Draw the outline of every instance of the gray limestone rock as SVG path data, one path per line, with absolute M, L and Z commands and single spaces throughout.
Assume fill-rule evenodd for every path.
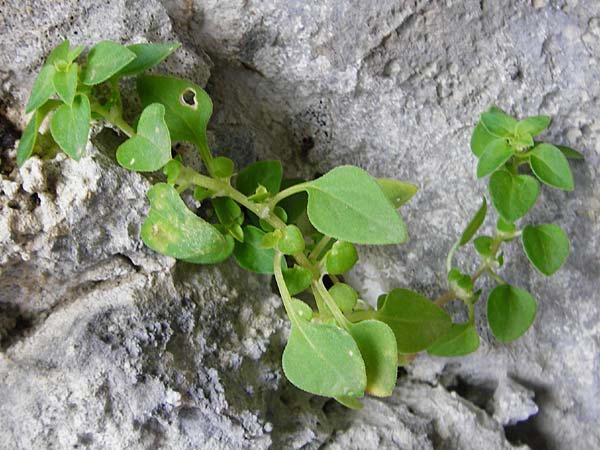
M 121 42 L 181 40 L 185 46 L 160 69 L 206 85 L 216 107 L 210 126 L 216 154 L 231 156 L 242 166 L 259 158 L 282 158 L 288 176 L 313 177 L 340 164 L 357 164 L 375 175 L 402 178 L 420 185 L 420 192 L 403 210 L 412 240 L 402 247 L 361 247 L 361 264 L 348 278 L 372 302 L 381 291 L 405 285 L 432 297 L 444 291 L 444 256 L 474 210 L 486 184 L 475 179 L 475 162 L 468 149 L 470 131 L 479 113 L 493 102 L 518 115 L 544 113 L 555 117 L 547 139 L 574 146 L 586 155 L 586 162 L 573 164 L 576 192 L 560 192 L 545 188 L 530 221 L 557 223 L 571 236 L 572 256 L 554 278 L 543 278 L 530 267 L 516 243 L 508 247 L 504 278 L 534 293 L 540 305 L 535 325 L 522 340 L 504 346 L 495 341 L 486 327 L 483 307 L 476 311 L 483 344 L 476 354 L 456 360 L 420 356 L 401 377 L 390 399 L 366 399 L 363 411 L 351 412 L 333 402 L 304 394 L 286 383 L 279 363 L 288 325 L 267 277 L 245 273 L 230 262 L 212 267 L 193 266 L 154 254 L 142 245 L 138 232 L 147 209 L 144 195 L 151 180 L 119 168 L 110 149 L 115 136 L 103 131 L 78 164 L 61 155 L 51 160 L 30 159 L 21 169 L 14 168 L 14 131 L 3 136 L 0 182 L 0 341 L 0 449 L 177 449 L 353 449 L 563 449 L 600 447 L 600 378 L 599 240 L 600 94 L 600 6 L 594 1 L 432 1 L 322 2 L 210 0 L 114 1 L 108 2 L 5 2 L 0 13 L 0 103 L 2 115 L 22 129 L 28 92 L 45 55 L 62 38 L 89 45 L 105 38 Z M 471 256 L 460 254 L 458 261 L 465 269 L 475 264 Z M 457 318 L 465 313 L 453 305 Z

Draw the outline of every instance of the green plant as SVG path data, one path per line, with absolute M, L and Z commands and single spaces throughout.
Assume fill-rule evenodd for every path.
M 497 282 L 487 301 L 487 320 L 498 341 L 509 342 L 524 334 L 535 318 L 536 302 L 530 293 L 506 283 L 497 272 L 505 264 L 501 246 L 519 236 L 527 258 L 544 275 L 550 276 L 564 264 L 569 252 L 569 241 L 563 230 L 554 224 L 528 225 L 518 230 L 514 222 L 524 217 L 537 200 L 541 182 L 558 189 L 573 190 L 573 178 L 566 158 L 583 158 L 576 150 L 533 140 L 549 125 L 550 117 L 536 116 L 518 121 L 494 106 L 482 114 L 471 139 L 471 148 L 478 160 L 477 175 L 481 178 L 489 176 L 489 197 L 499 216 L 494 234 L 475 237 L 488 212 L 486 197 L 447 257 L 448 292 L 434 301 L 401 287 L 379 297 L 376 309 L 360 299 L 356 290 L 338 278 L 354 266 L 359 258 L 354 244 L 399 244 L 408 239 L 404 223 L 397 210 L 417 192 L 414 185 L 390 179 L 375 179 L 358 167 L 339 166 L 314 181 L 284 180 L 280 161 L 259 161 L 236 172 L 232 159 L 212 156 L 206 141 L 206 127 L 212 113 L 212 102 L 203 89 L 193 83 L 172 77 L 142 74 L 177 49 L 178 45 L 141 44 L 126 46 L 104 41 L 91 48 L 83 65 L 76 62 L 83 49 L 64 42 L 54 49 L 35 81 L 26 112 L 34 113 L 17 148 L 17 163 L 21 165 L 35 152 L 50 156 L 60 149 L 79 161 L 87 144 L 91 120 L 103 120 L 127 136 L 115 152 L 119 165 L 138 172 L 164 171 L 165 181 L 155 184 L 147 193 L 151 208 L 140 233 L 145 244 L 156 251 L 190 263 L 218 263 L 230 257 L 249 271 L 274 275 L 292 329 L 283 356 L 283 369 L 288 379 L 302 390 L 333 398 L 350 407 L 361 407 L 358 399 L 366 393 L 377 396 L 390 396 L 395 384 L 398 364 L 407 364 L 419 351 L 445 357 L 465 355 L 478 349 L 479 338 L 475 325 L 475 305 L 483 291 L 474 289 L 476 282 L 484 273 Z M 131 126 L 124 118 L 118 79 L 134 75 L 143 110 Z M 197 147 L 208 174 L 193 171 L 179 156 L 172 158 L 171 141 L 188 141 Z M 452 264 L 456 251 L 472 242 L 481 262 L 473 274 L 464 273 Z M 191 194 L 199 202 L 210 202 L 215 213 L 212 223 L 191 211 L 182 198 L 183 193 Z M 454 323 L 442 306 L 453 299 L 462 300 L 468 311 L 467 323 Z M 50 115 L 50 133 L 39 133 L 43 120 Z

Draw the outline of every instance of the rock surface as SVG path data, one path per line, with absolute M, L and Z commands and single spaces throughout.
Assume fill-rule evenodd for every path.
M 499 345 L 485 327 L 483 310 L 477 310 L 483 347 L 471 357 L 453 360 L 420 357 L 401 377 L 391 399 L 368 399 L 362 412 L 354 412 L 295 390 L 282 377 L 280 357 L 288 326 L 267 278 L 246 274 L 230 263 L 208 268 L 177 263 L 145 249 L 137 235 L 147 207 L 143 196 L 149 180 L 119 168 L 110 154 L 92 145 L 79 164 L 60 156 L 44 163 L 35 157 L 18 171 L 9 162 L 14 150 L 3 148 L 0 182 L 0 340 L 0 448 L 173 449 L 303 448 L 358 449 L 524 449 L 600 448 L 600 388 L 599 227 L 600 107 L 600 5 L 591 0 L 429 2 L 425 1 L 323 2 L 210 0 L 133 2 L 122 0 L 103 4 L 88 2 L 7 2 L 0 16 L 1 113 L 22 129 L 27 93 L 46 54 L 63 37 L 86 44 L 98 41 L 182 40 L 185 48 L 162 69 L 205 84 L 216 105 L 211 127 L 217 153 L 233 157 L 241 166 L 260 158 L 281 158 L 289 176 L 312 177 L 340 164 L 356 164 L 377 175 L 414 181 L 422 190 L 404 210 L 412 241 L 400 247 L 361 248 L 362 264 L 349 278 L 373 300 L 381 291 L 405 285 L 432 297 L 444 290 L 443 263 L 447 251 L 473 211 L 486 186 L 475 178 L 475 162 L 468 149 L 469 134 L 478 114 L 493 102 L 517 115 L 544 113 L 554 116 L 547 138 L 583 151 L 587 162 L 573 164 L 577 190 L 571 193 L 545 189 L 530 221 L 560 223 L 571 237 L 572 254 L 564 268 L 548 280 L 532 270 L 517 245 L 508 246 L 504 278 L 534 293 L 539 301 L 538 319 L 526 336 L 513 344 Z M 464 268 L 474 260 L 459 255 Z

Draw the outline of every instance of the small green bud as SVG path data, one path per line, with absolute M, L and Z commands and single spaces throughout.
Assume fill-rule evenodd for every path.
M 291 255 L 303 252 L 305 247 L 305 242 L 302 233 L 298 227 L 294 225 L 287 225 L 283 231 L 282 237 L 277 244 L 278 249 L 284 254 Z
M 342 312 L 351 312 L 356 305 L 358 298 L 358 294 L 352 287 L 347 284 L 343 283 L 337 283 L 332 286 L 328 291 Z
M 275 231 L 264 234 L 264 235 L 261 240 L 261 247 L 265 249 L 270 249 L 275 247 L 282 236 L 281 232 L 279 230 L 275 230 Z
M 266 187 L 259 185 L 256 190 L 255 193 L 249 196 L 248 199 L 254 202 L 260 203 L 269 198 L 270 194 Z
M 228 231 L 231 236 L 236 240 L 242 243 L 244 242 L 244 233 L 242 227 L 238 224 L 234 224 L 228 228 Z
M 326 255 L 325 262 L 327 272 L 333 275 L 343 274 L 350 270 L 358 260 L 358 255 L 355 246 L 351 243 L 343 241 L 336 241 L 330 250 Z

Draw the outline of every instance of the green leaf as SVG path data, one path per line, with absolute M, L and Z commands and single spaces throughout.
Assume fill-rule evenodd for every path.
M 313 310 L 306 303 L 301 300 L 296 298 L 292 298 L 292 307 L 294 311 L 295 316 L 304 321 L 310 322 L 312 318 L 313 314 Z
M 305 246 L 305 242 L 302 233 L 298 227 L 294 225 L 287 225 L 282 231 L 282 235 L 277 244 L 278 250 L 285 255 L 294 255 L 303 252 Z
M 485 197 L 482 198 L 482 204 L 469 223 L 465 229 L 461 237 L 459 242 L 459 246 L 463 246 L 468 243 L 482 225 L 485 219 L 487 212 L 487 202 Z
M 61 104 L 58 100 L 48 100 L 46 103 L 37 109 L 28 124 L 21 137 L 17 150 L 17 156 L 16 158 L 18 166 L 22 166 L 24 163 L 33 153 L 38 136 L 38 130 L 47 114 Z
M 525 253 L 532 264 L 544 275 L 550 276 L 556 272 L 564 263 L 569 255 L 570 249 L 569 239 L 566 234 L 559 226 L 552 224 L 543 224 L 536 226 L 527 225 L 523 230 L 522 237 L 522 243 Z
M 366 392 L 377 397 L 386 397 L 391 395 L 396 383 L 397 377 L 398 355 L 397 345 L 394 333 L 389 326 L 382 322 L 375 320 L 366 320 L 350 326 L 349 332 L 356 342 L 360 351 L 365 364 L 367 381 L 366 388 Z
M 49 55 L 46 61 L 46 65 L 54 65 L 62 62 L 66 63 L 70 62 L 69 59 L 69 54 L 70 44 L 69 40 L 65 40 L 54 48 Z
M 501 138 L 510 136 L 514 133 L 517 122 L 514 118 L 510 116 L 498 109 L 497 109 L 483 113 L 481 117 L 481 122 L 489 133 L 493 135 Z
M 79 45 L 75 47 L 71 49 L 70 49 L 67 55 L 67 61 L 68 63 L 72 63 L 82 52 L 84 50 L 84 46 L 83 45 Z
M 335 283 L 328 291 L 341 311 L 345 313 L 351 312 L 355 307 L 357 303 L 358 298 L 358 294 L 352 287 L 347 284 L 343 283 Z
M 313 278 L 312 272 L 308 269 L 294 264 L 294 268 L 289 268 L 283 269 L 283 277 L 287 287 L 290 295 L 295 295 L 307 289 L 310 285 Z
M 308 194 L 305 192 L 300 192 L 285 198 L 277 204 L 285 210 L 288 217 L 288 223 L 294 223 L 306 210 L 308 199 Z M 294 185 L 304 182 L 306 180 L 300 179 L 286 179 L 281 181 L 281 185 L 280 189 L 283 190 Z
M 450 357 L 463 356 L 474 352 L 478 349 L 480 341 L 479 336 L 473 324 L 453 324 L 449 331 L 445 334 L 439 337 L 426 351 L 431 355 L 445 357 Z
M 75 97 L 71 106 L 64 104 L 57 109 L 52 118 L 50 127 L 52 136 L 61 149 L 77 162 L 81 157 L 87 144 L 91 117 L 90 104 L 87 96 L 80 94 Z
M 53 84 L 55 90 L 64 103 L 70 106 L 72 103 L 76 92 L 78 77 L 78 64 L 73 63 L 66 72 L 60 71 L 55 71 L 53 78 Z
M 489 190 L 492 203 L 500 215 L 507 221 L 511 223 L 522 217 L 532 208 L 535 203 L 539 193 L 539 184 L 536 179 L 528 175 L 514 175 L 507 171 L 502 170 L 494 173 L 491 177 L 489 183 Z
M 527 291 L 518 288 L 507 284 L 503 284 L 498 286 L 490 293 L 487 306 L 487 320 L 494 335 L 500 342 L 510 342 L 522 336 L 528 329 L 534 321 L 537 307 L 535 300 Z
M 212 161 L 213 175 L 219 178 L 226 178 L 230 177 L 233 173 L 235 168 L 233 160 L 226 157 L 220 156 L 213 159 Z
M 135 54 L 135 59 L 134 59 L 124 67 L 118 71 L 116 75 L 120 77 L 137 75 L 145 71 L 158 64 L 182 45 L 180 43 L 168 44 L 160 44 L 142 43 L 127 46 L 127 49 Z
M 410 183 L 405 182 L 393 179 L 383 178 L 377 178 L 376 180 L 387 199 L 391 202 L 395 209 L 399 208 L 414 196 L 418 190 L 417 186 Z
M 84 71 L 82 79 L 83 83 L 89 86 L 96 85 L 107 80 L 117 73 L 136 58 L 136 54 L 132 51 L 121 45 L 111 41 L 103 41 L 91 48 L 87 56 L 87 65 Z
M 497 139 L 497 137 L 489 133 L 483 124 L 480 121 L 475 128 L 471 138 L 470 144 L 472 152 L 475 156 L 479 158 L 482 154 L 487 146 L 492 141 Z
M 478 236 L 474 241 L 474 245 L 477 251 L 480 255 L 485 257 L 487 256 L 491 256 L 491 246 L 493 241 L 492 237 L 488 236 Z
M 241 208 L 235 201 L 228 197 L 215 197 L 211 201 L 220 223 L 228 227 L 235 225 L 241 225 L 243 222 L 243 214 Z
M 506 141 L 502 139 L 498 139 L 493 141 L 486 147 L 479 160 L 477 168 L 477 177 L 482 178 L 490 174 L 499 168 L 509 160 L 514 153 L 514 149 L 510 147 Z
M 535 175 L 543 182 L 553 187 L 564 190 L 570 191 L 574 189 L 574 185 L 573 176 L 566 157 L 559 149 L 549 144 L 543 143 L 536 146 L 532 151 L 530 158 L 530 165 Z
M 566 158 L 571 159 L 580 160 L 584 160 L 585 158 L 583 154 L 572 148 L 567 146 L 562 146 L 560 145 L 556 147 L 564 154 Z
M 533 137 L 529 134 L 525 133 L 526 134 L 521 134 L 512 138 L 510 142 L 511 142 L 511 145 L 519 149 L 526 149 L 531 147 L 535 144 L 534 143 Z
M 549 116 L 541 115 L 529 117 L 518 122 L 515 128 L 516 135 L 527 134 L 531 136 L 535 136 L 547 129 L 550 123 L 551 119 Z
M 273 249 L 267 249 L 262 246 L 262 240 L 266 233 L 254 226 L 249 225 L 244 227 L 244 243 L 236 242 L 233 253 L 236 261 L 241 267 L 256 273 L 273 274 L 273 262 L 275 254 Z
M 116 155 L 120 165 L 130 170 L 144 172 L 150 172 L 158 170 L 167 164 L 171 159 L 171 142 L 167 126 L 164 119 L 165 111 L 164 106 L 158 103 L 146 107 L 143 111 L 139 119 L 137 127 L 136 134 L 118 147 Z
M 338 397 L 335 397 L 335 400 L 344 406 L 345 406 L 350 409 L 355 410 L 360 410 L 364 407 L 363 406 L 362 402 L 357 398 L 355 397 L 351 397 L 342 396 Z
M 288 380 L 298 388 L 313 394 L 331 397 L 357 397 L 363 395 L 366 385 L 366 377 L 365 366 L 359 349 L 353 338 L 345 331 L 333 325 L 308 322 L 293 320 L 291 332 L 283 354 L 283 370 Z
M 349 166 L 341 166 L 335 168 L 323 176 L 308 183 L 306 189 L 309 195 L 307 212 L 310 220 L 314 227 L 323 234 L 342 240 L 363 244 L 384 244 L 401 243 L 407 240 L 406 228 L 403 221 L 383 193 L 378 184 L 368 173 L 357 167 Z
M 405 289 L 394 289 L 388 295 L 381 309 L 377 311 L 375 318 L 389 325 L 396 337 L 399 353 L 416 353 L 426 349 L 441 336 L 448 332 L 451 326 L 450 316 L 440 307 L 428 299 L 415 292 Z
M 165 119 L 173 141 L 188 141 L 200 147 L 207 148 L 206 139 L 206 128 L 212 113 L 212 103 L 207 93 L 200 87 L 190 82 L 176 78 L 156 75 L 145 75 L 137 78 L 137 90 L 144 105 L 157 102 L 165 105 Z
M 41 70 L 34 82 L 28 103 L 26 109 L 26 113 L 29 113 L 43 105 L 55 92 L 53 81 L 54 74 L 57 72 L 53 65 L 46 65 Z
M 165 183 L 158 183 L 149 190 L 147 195 L 150 202 L 151 209 L 142 226 L 141 235 L 144 242 L 147 246 L 159 253 L 195 263 L 212 263 L 219 262 L 228 257 L 233 247 L 233 239 L 229 236 L 224 236 L 213 226 L 191 212 L 173 187 Z
M 358 260 L 358 254 L 354 245 L 348 242 L 342 241 L 336 241 L 327 253 L 325 257 L 325 265 L 328 273 L 334 275 L 340 275 L 346 273 L 355 265 Z
M 276 160 L 263 160 L 251 164 L 242 169 L 237 176 L 236 183 L 237 189 L 246 195 L 250 195 L 254 194 L 259 186 L 265 187 L 267 191 L 273 194 L 279 192 L 282 176 L 282 166 L 280 161 Z

